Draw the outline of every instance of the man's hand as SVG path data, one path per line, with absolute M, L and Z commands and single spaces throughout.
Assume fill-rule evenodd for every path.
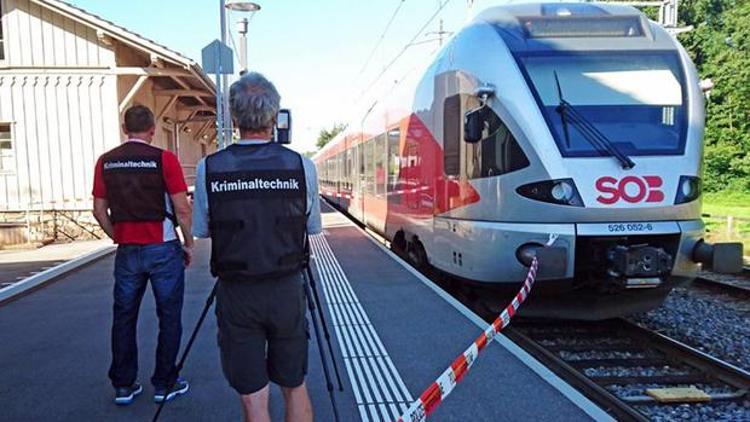
M 193 257 L 193 246 L 187 246 L 183 245 L 182 247 L 183 251 L 183 258 L 185 267 L 189 267 L 191 265 Z

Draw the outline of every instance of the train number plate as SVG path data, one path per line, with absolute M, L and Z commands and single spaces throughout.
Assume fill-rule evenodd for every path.
M 629 222 L 625 223 L 608 223 L 580 224 L 576 227 L 578 235 L 586 236 L 601 235 L 621 235 L 644 234 L 663 234 L 680 233 L 680 229 L 678 223 L 674 222 Z

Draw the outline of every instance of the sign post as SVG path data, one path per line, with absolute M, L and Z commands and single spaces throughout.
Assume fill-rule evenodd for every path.
M 222 90 L 222 76 L 233 74 L 233 51 L 224 43 L 218 40 L 215 40 L 202 49 L 202 66 L 204 71 L 209 74 L 215 74 L 216 80 L 216 126 L 217 140 L 220 150 L 227 146 L 227 126 L 228 116 L 224 115 L 228 112 L 225 105 L 224 97 L 228 94 Z

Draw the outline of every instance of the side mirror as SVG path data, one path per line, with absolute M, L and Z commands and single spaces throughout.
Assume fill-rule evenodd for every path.
M 281 109 L 277 115 L 276 134 L 276 142 L 282 144 L 291 144 L 291 110 L 287 109 Z
M 485 127 L 486 116 L 485 107 L 480 107 L 466 113 L 464 119 L 464 141 L 468 143 L 476 143 L 481 141 Z

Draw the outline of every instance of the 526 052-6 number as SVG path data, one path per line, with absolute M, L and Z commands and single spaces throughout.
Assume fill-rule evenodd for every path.
M 610 233 L 635 232 L 650 232 L 654 230 L 653 224 L 649 223 L 621 223 L 619 224 L 608 224 L 607 228 Z

